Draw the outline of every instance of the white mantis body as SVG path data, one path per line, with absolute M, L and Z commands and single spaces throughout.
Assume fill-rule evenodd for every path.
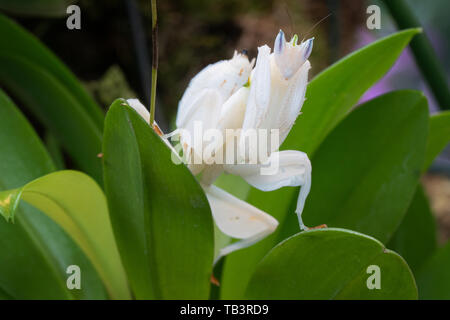
M 255 67 L 254 60 L 250 62 L 245 54 L 235 53 L 232 59 L 221 61 L 206 67 L 192 79 L 179 104 L 176 122 L 178 129 L 167 135 L 163 136 L 169 146 L 168 138 L 178 135 L 184 154 L 189 157 L 201 154 L 205 144 L 195 145 L 189 138 L 195 134 L 194 122 L 200 122 L 205 130 L 210 129 L 217 130 L 227 135 L 227 130 L 265 130 L 269 131 L 277 130 L 278 136 L 267 141 L 266 157 L 259 157 L 256 162 L 249 163 L 250 146 L 245 143 L 245 136 L 238 136 L 237 155 L 231 163 L 206 163 L 188 164 L 189 169 L 196 175 L 201 173 L 201 184 L 208 198 L 216 225 L 224 234 L 241 240 L 222 248 L 215 260 L 233 251 L 247 247 L 259 241 L 274 231 L 279 223 L 273 217 L 213 185 L 214 180 L 223 172 L 241 176 L 252 186 L 264 191 L 269 191 L 288 186 L 301 186 L 296 209 L 301 230 L 306 229 L 301 217 L 302 211 L 311 186 L 311 164 L 306 154 L 296 150 L 277 151 L 287 136 L 301 110 L 304 100 L 310 66 L 308 59 L 312 49 L 313 39 L 297 44 L 297 35 L 287 42 L 281 29 L 274 42 L 274 52 L 266 45 L 259 47 Z M 135 99 L 127 101 L 148 123 L 149 117 L 147 109 Z M 278 170 L 269 174 L 260 174 L 265 167 L 270 167 L 276 162 Z M 228 140 L 225 139 L 215 147 L 227 152 Z

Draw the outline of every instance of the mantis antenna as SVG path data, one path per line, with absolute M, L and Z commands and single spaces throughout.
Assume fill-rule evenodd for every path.
M 303 42 L 312 31 L 321 23 L 332 15 L 332 13 L 329 13 L 329 14 L 321 19 L 316 23 L 306 32 L 304 37 L 301 42 Z

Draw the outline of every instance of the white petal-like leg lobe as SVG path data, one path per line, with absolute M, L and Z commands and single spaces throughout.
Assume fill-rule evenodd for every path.
M 273 152 L 266 163 L 254 165 L 250 164 L 224 165 L 225 171 L 232 174 L 241 176 L 243 178 L 254 187 L 263 191 L 272 191 L 287 186 L 301 186 L 300 192 L 298 198 L 296 211 L 301 229 L 305 229 L 301 217 L 305 202 L 311 187 L 311 173 L 312 169 L 310 161 L 307 155 L 301 151 L 288 150 L 279 152 Z
M 149 112 L 141 102 L 137 99 L 128 99 L 127 101 L 130 106 L 136 111 L 137 111 L 142 118 L 148 123 L 150 122 L 150 114 Z
M 257 242 L 273 232 L 278 227 L 278 221 L 268 214 L 245 202 L 235 197 L 214 185 L 208 186 L 203 186 L 210 204 L 215 222 L 220 231 L 229 236 L 235 238 L 243 240 L 234 243 L 220 250 L 219 256 L 216 257 L 216 261 L 221 257 L 233 251 L 247 247 Z
M 220 61 L 213 64 L 209 65 L 202 70 L 191 80 L 180 101 L 178 107 L 176 122 L 177 129 L 178 128 L 184 127 L 188 121 L 187 117 L 191 114 L 192 110 L 191 109 L 195 106 L 194 102 L 198 97 L 201 92 L 206 89 L 211 89 L 208 83 L 208 80 L 212 79 L 217 71 L 221 69 L 221 66 L 227 61 Z
M 246 87 L 242 87 L 235 93 L 224 103 L 222 107 L 218 124 L 218 129 L 222 131 L 226 129 L 238 129 L 242 128 L 243 123 L 246 110 L 246 107 L 250 89 Z
M 306 154 L 300 151 L 290 150 L 273 152 L 265 163 L 261 164 L 246 164 L 224 165 L 225 171 L 229 173 L 243 177 L 251 185 L 263 191 L 272 191 L 287 186 L 299 186 L 305 184 L 308 173 L 311 171 L 311 164 Z
M 200 164 L 203 160 L 203 152 L 205 145 L 203 142 L 203 134 L 209 129 L 215 129 L 217 125 L 219 118 L 222 105 L 222 99 L 217 90 L 209 89 L 205 89 L 193 100 L 192 105 L 189 110 L 189 114 L 185 118 L 186 122 L 179 128 L 180 136 L 180 142 L 183 148 L 184 153 L 189 158 L 189 163 Z
M 203 89 L 193 100 L 192 98 L 191 104 L 188 109 L 188 113 L 184 117 L 184 121 L 176 126 L 180 129 L 190 130 L 193 129 L 194 121 L 198 121 L 202 122 L 203 128 L 204 130 L 208 128 L 215 128 L 218 122 L 223 101 L 218 91 L 214 89 Z
M 302 230 L 306 230 L 307 228 L 304 224 L 302 219 L 302 215 L 306 199 L 310 191 L 311 187 L 311 170 L 312 172 L 311 164 L 305 153 L 306 158 L 305 161 L 306 166 L 307 164 L 307 169 L 305 172 L 304 176 L 304 180 L 301 186 L 301 187 L 297 201 L 296 213 L 298 217 L 299 225 L 300 229 Z
M 211 150 L 214 150 L 214 154 L 217 155 L 217 159 L 218 163 L 224 163 L 227 149 L 223 146 L 229 141 L 234 140 L 230 143 L 236 144 L 235 140 L 239 135 L 244 117 L 249 91 L 247 87 L 243 87 L 235 93 L 222 105 L 218 122 L 216 128 L 218 134 L 221 134 L 221 138 L 212 140 L 208 138 L 207 144 L 209 144 Z M 208 149 L 205 147 L 204 156 L 205 161 L 209 161 L 212 159 L 207 157 Z
M 271 125 L 271 128 L 280 128 L 280 145 L 284 141 L 291 129 L 295 121 L 299 115 L 305 99 L 305 95 L 308 81 L 308 73 L 311 67 L 309 61 L 306 61 L 298 71 L 289 85 L 282 101 L 277 119 L 277 123 Z
M 235 52 L 233 58 L 229 60 L 225 60 L 209 65 L 199 72 L 190 82 L 179 103 L 176 122 L 177 127 L 183 127 L 186 121 L 185 117 L 189 114 L 192 103 L 199 94 L 202 91 L 206 89 L 216 89 L 221 96 L 223 101 L 225 101 L 248 81 L 253 66 L 253 62 L 249 62 L 248 57 L 244 54 L 239 54 Z
M 209 186 L 204 186 L 205 191 L 212 209 L 213 214 L 216 224 L 223 233 L 234 238 L 243 239 L 249 238 L 266 230 L 274 231 L 278 224 L 277 220 L 268 214 L 242 200 L 237 198 L 223 190 L 213 185 Z
M 251 78 L 250 90 L 249 97 L 242 128 L 243 130 L 259 128 L 260 124 L 266 116 L 269 105 L 271 90 L 270 82 L 271 77 L 270 66 L 270 48 L 266 45 L 265 45 L 258 48 L 258 55 L 255 68 Z

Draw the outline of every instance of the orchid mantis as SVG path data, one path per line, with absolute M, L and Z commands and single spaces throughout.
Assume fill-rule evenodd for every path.
M 274 231 L 279 223 L 273 217 L 213 185 L 216 178 L 223 172 L 241 176 L 252 186 L 264 191 L 274 190 L 287 186 L 301 186 L 296 209 L 301 230 L 307 229 L 301 218 L 304 205 L 311 186 L 311 164 L 306 154 L 296 150 L 277 151 L 287 136 L 301 110 L 304 101 L 310 66 L 308 59 L 312 51 L 313 39 L 297 44 L 297 35 L 287 42 L 284 33 L 280 30 L 274 44 L 274 52 L 266 45 L 259 47 L 257 59 L 250 61 L 246 55 L 236 52 L 230 60 L 220 61 L 205 68 L 192 79 L 179 104 L 175 131 L 163 136 L 166 143 L 178 156 L 178 151 L 173 148 L 168 139 L 178 136 L 185 159 L 191 160 L 186 164 L 194 175 L 198 175 L 200 182 L 208 198 L 216 225 L 226 235 L 240 240 L 221 249 L 215 260 L 233 251 L 247 247 L 259 241 Z M 204 158 L 205 141 L 194 143 L 191 138 L 196 134 L 196 124 L 200 124 L 204 130 L 214 130 L 226 137 L 214 142 L 214 155 L 220 151 L 225 154 L 226 162 L 211 162 L 209 158 Z M 257 146 L 263 146 L 264 151 L 255 158 L 250 157 L 255 146 L 247 143 L 245 132 L 252 131 L 277 133 L 264 142 L 257 136 Z M 149 114 L 146 108 L 135 98 L 127 102 L 149 123 Z M 235 130 L 234 136 L 238 141 L 236 146 L 230 146 L 229 130 Z M 197 163 L 192 159 L 201 159 Z

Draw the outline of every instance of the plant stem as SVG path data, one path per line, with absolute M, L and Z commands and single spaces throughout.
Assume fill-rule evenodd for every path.
M 158 27 L 157 22 L 157 11 L 156 0 L 151 0 L 152 24 L 152 65 L 151 88 L 151 93 L 150 116 L 150 125 L 153 126 L 155 116 L 156 100 L 156 88 L 157 80 L 158 58 L 158 54 L 157 31 Z
M 441 109 L 450 109 L 450 93 L 447 83 L 446 76 L 440 63 L 428 39 L 424 33 L 414 36 L 410 44 L 411 48 L 417 64 L 434 95 Z M 414 15 L 404 0 L 384 0 L 385 5 L 388 7 L 393 18 L 400 29 L 417 27 L 421 27 L 420 23 Z

